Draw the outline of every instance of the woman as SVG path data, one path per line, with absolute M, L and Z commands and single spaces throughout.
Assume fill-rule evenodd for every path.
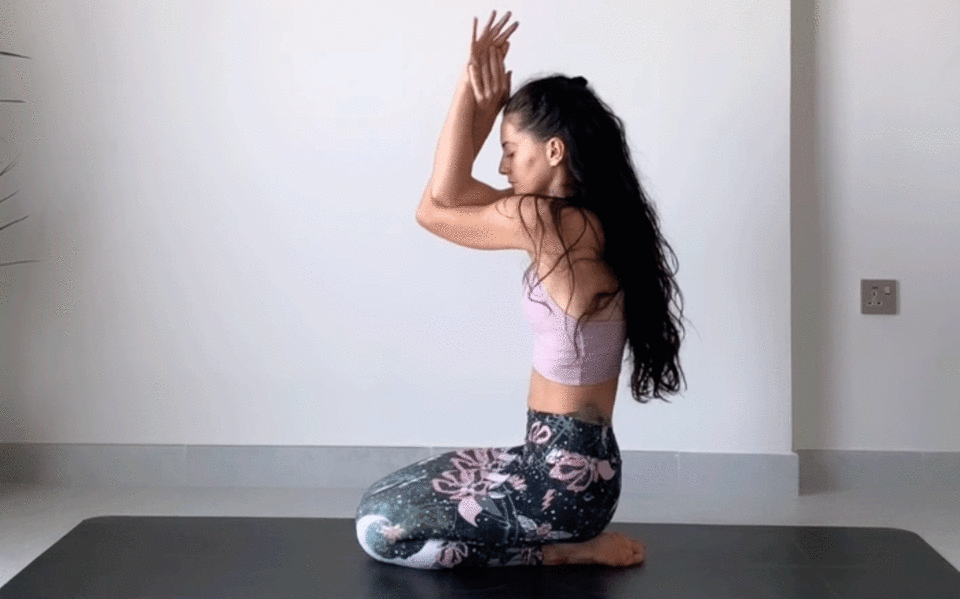
M 376 560 L 419 568 L 596 563 L 620 567 L 642 563 L 646 546 L 619 533 L 602 532 L 615 513 L 621 486 L 620 457 L 611 422 L 624 346 L 629 342 L 635 365 L 630 387 L 636 399 L 678 391 L 682 371 L 678 360 L 681 322 L 668 310 L 672 296 L 680 296 L 664 256 L 669 247 L 660 234 L 655 212 L 639 186 L 619 119 L 591 92 L 583 78 L 550 77 L 529 82 L 508 99 L 511 74 L 505 71 L 504 60 L 516 23 L 505 29 L 510 12 L 494 25 L 495 11 L 478 39 L 475 19 L 470 59 L 458 82 L 457 92 L 439 141 L 433 174 L 417 219 L 434 233 L 474 248 L 526 248 L 532 260 L 524 309 L 535 330 L 537 340 L 528 403 L 526 444 L 510 448 L 479 448 L 447 453 L 413 464 L 378 481 L 365 493 L 357 512 L 357 535 L 362 548 Z M 502 107 L 501 143 L 504 154 L 499 168 L 512 187 L 499 192 L 473 179 L 469 170 Z

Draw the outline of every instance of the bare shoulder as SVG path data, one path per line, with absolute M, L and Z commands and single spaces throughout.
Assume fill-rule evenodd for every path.
M 572 254 L 583 255 L 596 255 L 604 240 L 601 222 L 595 213 L 587 209 L 579 209 L 566 205 L 560 212 L 562 240 L 557 235 L 557 228 L 552 211 L 552 206 L 556 201 L 550 198 L 531 196 L 512 196 L 510 200 L 515 200 L 515 209 L 531 232 L 536 231 L 536 239 L 538 243 L 543 237 L 543 252 L 546 257 L 559 257 L 569 249 Z

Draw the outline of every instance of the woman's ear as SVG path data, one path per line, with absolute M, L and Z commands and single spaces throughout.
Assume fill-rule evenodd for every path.
M 547 156 L 550 166 L 557 166 L 564 160 L 565 154 L 565 144 L 559 137 L 554 137 L 547 141 Z

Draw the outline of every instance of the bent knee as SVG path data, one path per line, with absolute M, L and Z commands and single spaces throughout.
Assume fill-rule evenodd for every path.
M 379 561 L 389 562 L 397 557 L 391 547 L 390 537 L 392 526 L 387 518 L 376 514 L 359 516 L 356 520 L 356 534 L 358 543 L 367 555 Z
M 403 538 L 406 532 L 402 526 L 393 523 L 386 517 L 375 514 L 371 514 L 357 518 L 356 523 L 357 540 L 364 552 L 372 558 L 382 562 L 417 568 L 428 569 L 436 567 L 436 540 Z

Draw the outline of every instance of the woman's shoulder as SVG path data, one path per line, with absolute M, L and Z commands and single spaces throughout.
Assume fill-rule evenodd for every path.
M 546 256 L 555 258 L 564 254 L 569 247 L 571 252 L 596 254 L 603 243 L 604 238 L 601 221 L 597 215 L 588 209 L 575 206 L 557 199 L 543 196 L 521 196 L 519 212 L 527 226 L 535 226 L 539 235 L 543 235 L 543 252 Z M 554 218 L 555 205 L 559 205 L 559 215 L 562 224 L 558 227 Z M 558 235 L 558 229 L 562 235 L 562 241 Z

